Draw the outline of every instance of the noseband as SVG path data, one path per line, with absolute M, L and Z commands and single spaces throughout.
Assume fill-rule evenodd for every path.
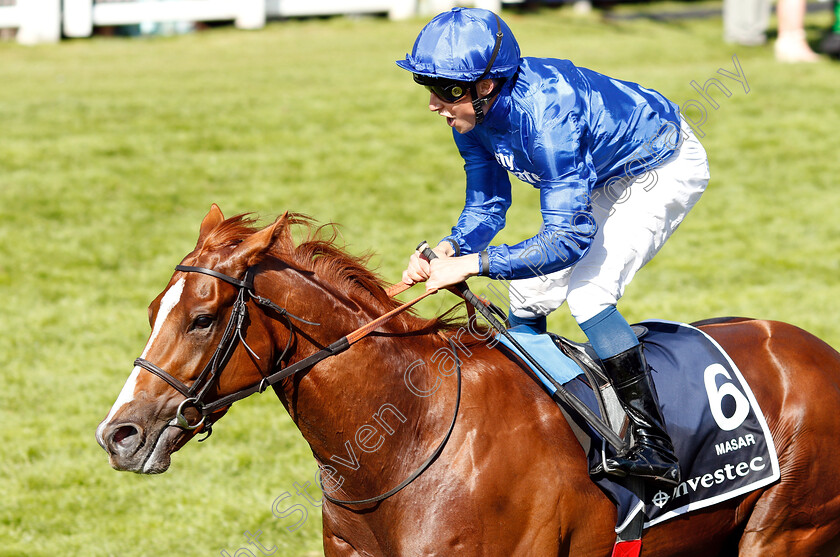
M 188 386 L 163 369 L 143 358 L 137 358 L 133 364 L 154 374 L 166 382 L 186 398 L 178 406 L 175 417 L 176 425 L 187 430 L 195 430 L 203 425 L 207 435 L 199 441 L 205 440 L 212 432 L 212 422 L 208 421 L 207 417 L 221 408 L 254 392 L 263 392 L 271 383 L 267 380 L 273 376 L 265 377 L 259 384 L 243 389 L 224 398 L 209 404 L 204 403 L 206 396 L 216 383 L 221 372 L 228 362 L 238 343 L 241 342 L 251 356 L 259 361 L 259 356 L 249 347 L 245 340 L 243 331 L 247 326 L 247 303 L 250 298 L 260 305 L 271 309 L 284 319 L 290 332 L 286 345 L 278 360 L 278 364 L 282 363 L 287 357 L 295 330 L 291 318 L 310 325 L 319 325 L 296 316 L 267 299 L 257 295 L 254 289 L 252 268 L 247 270 L 243 281 L 213 270 L 201 267 L 178 265 L 176 271 L 201 273 L 214 277 L 237 287 L 238 291 L 226 328 L 213 355 L 192 385 Z M 184 408 L 193 406 L 201 415 L 201 421 L 191 425 L 184 415 Z

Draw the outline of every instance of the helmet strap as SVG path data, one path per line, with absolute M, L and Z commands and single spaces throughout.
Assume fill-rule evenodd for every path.
M 472 105 L 474 109 L 476 124 L 481 124 L 485 118 L 484 108 L 487 98 L 479 98 L 477 90 L 477 82 L 470 83 L 470 91 L 472 99 Z
M 497 31 L 495 35 L 495 44 L 490 58 L 483 73 L 475 80 L 470 85 L 470 91 L 477 124 L 482 123 L 485 116 L 484 107 L 488 101 L 497 91 L 497 87 L 494 81 L 494 87 L 486 97 L 479 97 L 477 89 L 477 84 L 485 78 L 490 72 L 500 49 L 503 36 L 500 19 L 498 15 L 494 13 L 497 25 Z
M 470 91 L 477 124 L 479 124 L 483 122 L 485 115 L 485 107 L 491 100 L 501 89 L 507 79 L 494 79 L 493 83 L 493 87 L 487 95 L 479 98 L 478 91 L 478 82 L 474 82 L 470 84 Z

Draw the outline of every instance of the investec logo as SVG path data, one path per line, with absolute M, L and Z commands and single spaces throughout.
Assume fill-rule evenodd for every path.
M 669 500 L 674 499 L 695 493 L 699 487 L 708 489 L 714 486 L 744 478 L 754 472 L 760 472 L 766 468 L 765 457 L 760 456 L 735 464 L 727 464 L 713 472 L 689 479 L 675 487 L 670 496 L 661 490 L 654 495 L 651 501 L 661 509 Z

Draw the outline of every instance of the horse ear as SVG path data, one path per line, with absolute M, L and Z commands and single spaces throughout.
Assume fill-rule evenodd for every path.
M 272 224 L 253 234 L 241 242 L 236 250 L 237 263 L 242 264 L 246 268 L 250 267 L 259 263 L 285 229 L 288 221 L 288 212 L 286 212 Z
M 217 204 L 213 203 L 209 211 L 202 221 L 197 246 L 200 247 L 209 234 L 220 224 L 224 221 L 224 216 Z

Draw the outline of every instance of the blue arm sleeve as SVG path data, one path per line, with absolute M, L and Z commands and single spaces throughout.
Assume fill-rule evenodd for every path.
M 568 112 L 561 121 L 556 121 L 545 127 L 547 133 L 536 133 L 529 149 L 534 168 L 539 170 L 540 180 L 539 186 L 543 228 L 537 235 L 512 246 L 505 245 L 495 246 L 488 249 L 491 276 L 495 278 L 512 279 L 526 278 L 558 271 L 575 263 L 586 253 L 596 232 L 596 225 L 591 210 L 590 192 L 596 180 L 596 173 L 591 154 L 582 139 L 577 120 L 573 112 Z
M 462 255 L 479 252 L 487 247 L 495 235 L 504 227 L 506 214 L 511 202 L 511 186 L 506 170 L 499 165 L 492 154 L 468 133 L 463 135 L 453 131 L 456 144 L 465 162 L 464 168 L 466 173 L 466 197 L 464 209 L 448 237 L 443 238 L 458 246 L 456 250 Z

